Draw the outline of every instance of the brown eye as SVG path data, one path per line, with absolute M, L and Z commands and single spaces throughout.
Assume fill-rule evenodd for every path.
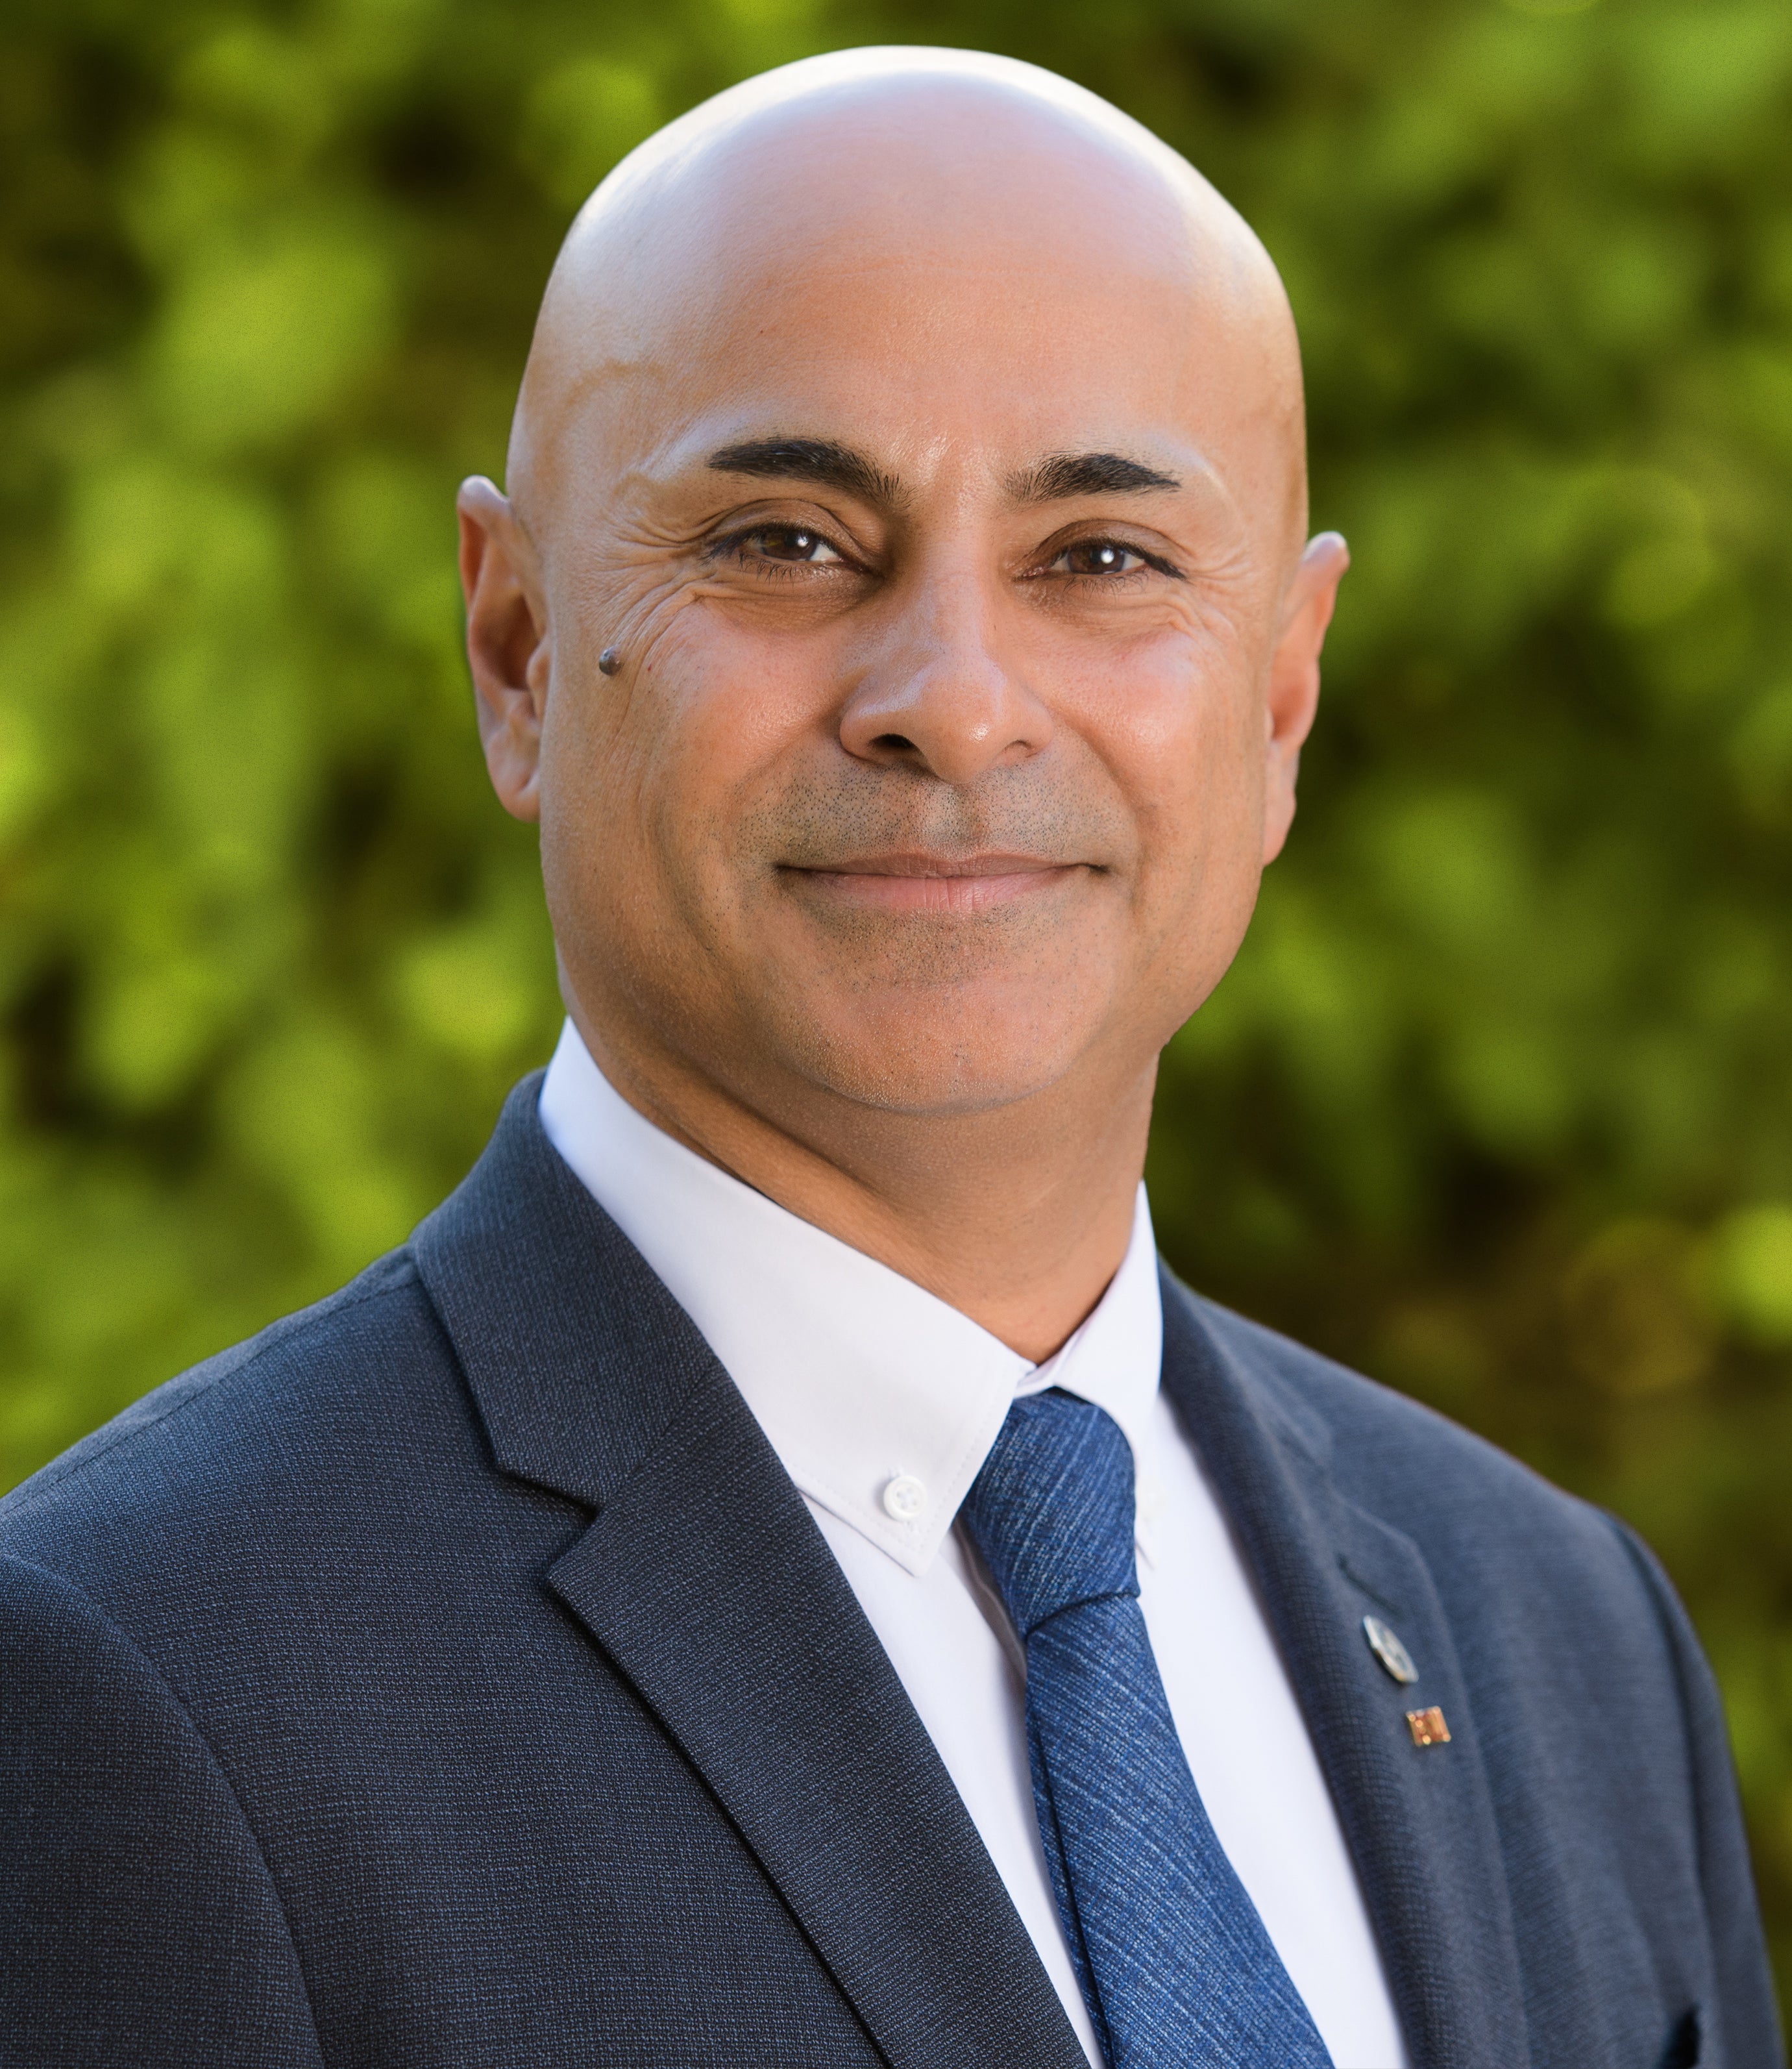
M 1079 576 L 1110 576 L 1131 573 L 1147 565 L 1145 556 L 1114 541 L 1095 540 L 1079 542 L 1061 553 L 1057 563 L 1067 572 Z
M 800 526 L 762 527 L 745 536 L 739 542 L 743 549 L 754 552 L 758 557 L 788 563 L 815 565 L 837 561 L 842 557 L 823 536 Z

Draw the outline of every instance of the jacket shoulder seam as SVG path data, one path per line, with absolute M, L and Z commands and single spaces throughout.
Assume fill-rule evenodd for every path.
M 67 1455 L 48 1463 L 14 1496 L 14 1514 L 26 1512 L 54 1490 L 86 1474 L 110 1455 L 177 1418 L 227 1381 L 251 1372 L 267 1358 L 319 1325 L 322 1318 L 314 1308 L 278 1319 L 256 1336 L 217 1353 L 207 1363 L 230 1360 L 233 1349 L 245 1353 L 238 1360 L 208 1376 L 159 1410 L 110 1434 L 75 1459 Z M 408 1252 L 403 1253 L 409 1269 L 404 1278 L 356 1290 L 352 1283 L 327 1300 L 332 1316 L 393 1296 L 401 1287 L 415 1285 L 429 1297 Z M 190 1369 L 188 1376 L 196 1377 L 202 1367 Z

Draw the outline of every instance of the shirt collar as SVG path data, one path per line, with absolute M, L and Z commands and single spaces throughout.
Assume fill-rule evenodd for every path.
M 1058 1385 L 1108 1410 L 1139 1455 L 1161 1365 L 1162 1316 L 1151 1224 L 1142 1185 L 1127 1255 L 1100 1303 L 1053 1357 L 1037 1367 L 934 1294 L 783 1208 L 658 1129 L 610 1087 L 568 1020 L 542 1086 L 539 1112 L 548 1140 L 688 1313 L 735 1383 L 798 1488 L 918 1576 L 929 1566 L 1017 1394 Z

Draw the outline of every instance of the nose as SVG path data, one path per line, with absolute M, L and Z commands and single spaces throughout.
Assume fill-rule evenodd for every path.
M 1032 758 L 1048 745 L 1053 730 L 1050 713 L 1003 660 L 995 635 L 996 610 L 973 576 L 962 570 L 923 582 L 901 603 L 841 714 L 838 733 L 845 751 L 861 760 L 886 766 L 907 765 L 955 786 L 969 786 L 988 770 Z

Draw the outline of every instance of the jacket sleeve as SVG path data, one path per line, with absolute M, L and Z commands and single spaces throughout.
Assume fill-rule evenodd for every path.
M 0 1558 L 0 2063 L 100 2069 L 126 2063 L 161 2069 L 322 2069 L 323 2058 L 298 1959 L 270 1870 L 226 1777 L 185 1711 L 146 1658 L 68 1581 L 16 1558 Z
M 1686 1612 L 1654 1554 L 1627 1526 L 1616 1524 L 1653 1600 L 1676 1671 L 1687 1725 L 1703 1890 L 1717 1994 L 1717 2003 L 1704 2008 L 1704 2046 L 1698 2059 L 1720 2062 L 1728 2069 L 1781 2069 L 1786 2060 L 1721 1696 Z

